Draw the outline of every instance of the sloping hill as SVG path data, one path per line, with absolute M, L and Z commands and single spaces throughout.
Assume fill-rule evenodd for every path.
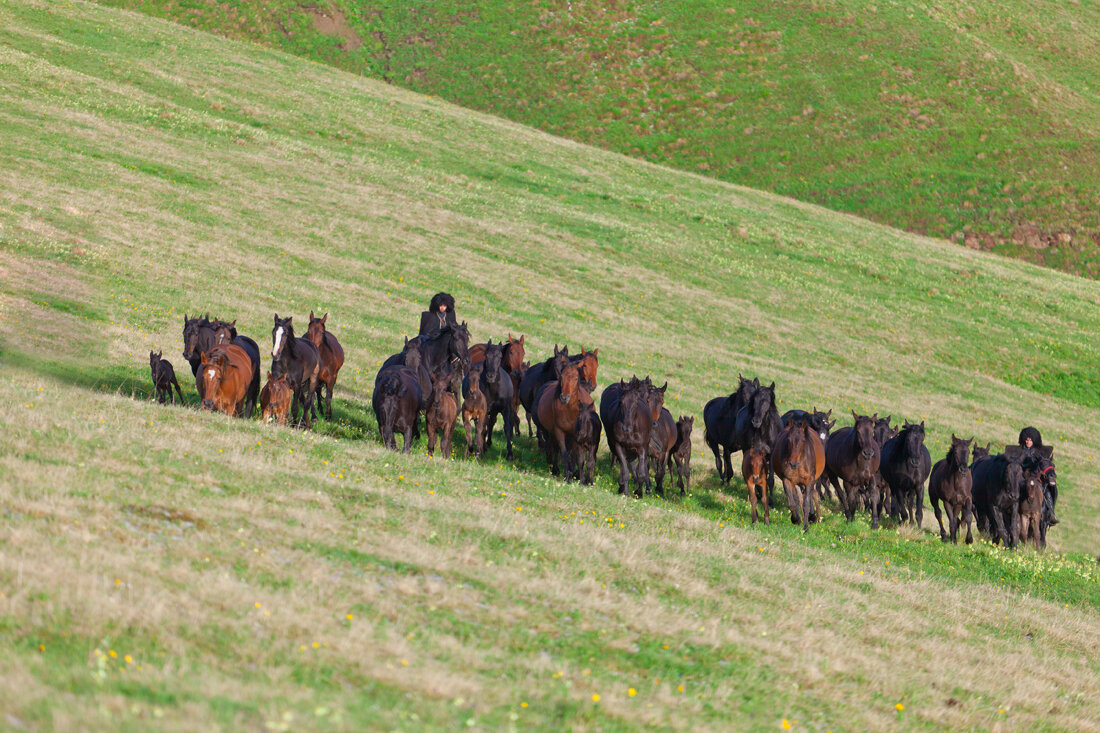
M 647 2 L 581 3 L 547 0 L 528 3 L 392 2 L 274 0 L 263 4 L 236 0 L 104 0 L 231 36 L 253 40 L 615 151 L 817 203 L 902 228 L 1096 277 L 1100 271 L 1100 146 L 1100 59 L 1100 6 L 1092 0 L 1071 3 L 1004 0 L 982 3 L 808 1 L 716 3 L 699 0 L 676 3 Z
M 528 728 L 897 729 L 1096 729 L 1099 593 L 1092 556 L 1098 526 L 1094 319 L 1100 288 L 1094 283 L 887 229 L 841 214 L 606 153 L 302 60 L 84 2 L 0 2 L 0 422 L 0 631 L 0 705 L 7 725 L 51 729 L 199 729 Z M 750 527 L 741 491 L 718 488 L 704 456 L 695 455 L 695 492 L 684 501 L 621 500 L 606 479 L 588 489 L 552 481 L 526 438 L 515 466 L 394 455 L 381 450 L 368 409 L 373 372 L 439 288 L 451 290 L 478 338 L 525 332 L 532 355 L 547 354 L 554 342 L 600 346 L 601 383 L 636 371 L 670 379 L 670 409 L 697 414 L 706 399 L 727 390 L 739 371 L 777 380 L 783 405 L 872 410 L 928 421 L 932 454 L 942 454 L 952 432 L 1002 444 L 1031 422 L 1058 446 L 1062 522 L 1050 539 L 1063 554 L 942 546 L 933 534 L 828 519 L 805 536 L 785 523 Z M 272 315 L 324 310 L 350 356 L 337 389 L 337 420 L 310 434 L 149 403 L 146 351 L 160 347 L 177 365 L 182 312 L 207 309 L 237 319 L 239 329 L 267 344 Z

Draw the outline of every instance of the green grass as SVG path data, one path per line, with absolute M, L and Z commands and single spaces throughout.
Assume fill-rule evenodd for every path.
M 586 5 L 547 0 L 532 3 L 374 2 L 335 0 L 318 6 L 283 0 L 260 4 L 244 1 L 101 0 L 228 36 L 260 43 L 630 155 L 847 211 L 903 229 L 946 238 L 1095 278 L 1100 270 L 1100 194 L 1094 173 L 1100 165 L 1097 36 L 1100 8 L 1093 0 L 1072 4 L 1010 0 L 954 8 L 935 3 L 785 2 L 632 2 Z
M 805 204 L 624 158 L 295 58 L 87 3 L 0 3 L 0 197 L 0 428 L 0 635 L 0 708 L 34 729 L 520 729 L 773 729 L 792 719 L 799 730 L 1063 729 L 1096 727 L 1098 586 L 1096 574 L 1098 451 L 1094 402 L 1096 283 L 900 232 Z M 782 408 L 813 405 L 927 420 L 930 452 L 941 457 L 953 432 L 1002 445 L 1032 423 L 1057 447 L 1061 519 L 1047 553 L 943 545 L 929 528 L 870 530 L 865 515 L 848 525 L 831 511 L 805 536 L 776 509 L 771 526 L 751 525 L 742 484 L 720 488 L 697 432 L 692 493 L 682 501 L 617 497 L 605 454 L 593 488 L 553 480 L 524 430 L 513 466 L 501 460 L 499 440 L 482 463 L 384 452 L 369 407 L 374 374 L 439 288 L 452 291 L 477 340 L 525 333 L 531 357 L 544 359 L 555 342 L 600 347 L 600 385 L 635 372 L 669 380 L 668 409 L 698 415 L 707 398 L 729 391 L 739 372 L 777 381 Z M 191 408 L 197 396 L 179 351 L 183 312 L 211 311 L 266 345 L 273 313 L 304 315 L 324 311 L 349 356 L 334 399 L 335 420 L 307 433 L 151 403 L 146 352 L 162 349 L 175 365 Z

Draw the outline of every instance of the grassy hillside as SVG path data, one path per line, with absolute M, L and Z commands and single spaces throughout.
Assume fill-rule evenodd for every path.
M 1094 277 L 1100 276 L 1100 126 L 1100 54 L 1100 5 L 1093 0 L 1070 3 L 1005 0 L 983 3 L 807 1 L 718 3 L 706 1 L 575 3 L 564 0 L 475 4 L 445 0 L 388 2 L 275 0 L 259 4 L 242 0 L 103 0 L 227 35 L 259 42 L 609 149 L 852 213 L 895 226 Z
M 867 223 L 856 218 L 599 151 L 296 58 L 80 1 L 0 3 L 0 507 L 0 708 L 7 725 L 49 729 L 400 729 L 605 728 L 861 730 L 1097 730 L 1100 597 L 1093 558 L 1097 533 L 1096 284 Z M 846 525 L 832 514 L 806 537 L 786 523 L 750 527 L 741 487 L 719 489 L 706 456 L 695 455 L 695 490 L 685 501 L 623 500 L 612 492 L 604 456 L 601 483 L 588 489 L 552 481 L 525 437 L 516 464 L 447 462 L 383 452 L 368 408 L 373 374 L 437 289 L 451 290 L 477 338 L 524 332 L 535 356 L 562 342 L 601 347 L 600 383 L 636 372 L 670 380 L 670 410 L 696 413 L 744 372 L 776 380 L 783 405 L 868 410 L 928 421 L 930 450 L 942 456 L 952 432 L 1004 444 L 1029 422 L 1057 445 L 1062 500 L 1049 554 L 944 546 L 928 531 Z M 349 357 L 336 392 L 337 421 L 309 434 L 150 403 L 146 351 L 164 348 L 194 398 L 179 351 L 182 312 L 210 309 L 266 344 L 273 314 L 326 312 Z

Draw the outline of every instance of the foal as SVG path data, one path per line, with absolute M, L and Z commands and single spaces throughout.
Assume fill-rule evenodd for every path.
M 260 394 L 260 400 L 262 412 L 262 420 L 266 423 L 273 420 L 279 425 L 286 425 L 293 396 L 293 392 L 286 380 L 286 373 L 274 379 L 269 371 L 267 382 Z
M 753 447 L 743 450 L 742 467 L 742 472 L 748 491 L 752 514 L 752 522 L 756 523 L 758 516 L 757 509 L 758 493 L 759 491 L 759 501 L 763 502 L 764 524 L 770 524 L 770 515 L 769 498 L 767 488 L 768 462 L 768 453 L 762 448 Z
M 675 464 L 678 484 L 683 497 L 690 488 L 690 462 L 692 445 L 691 440 L 694 418 L 693 416 L 681 416 L 676 424 L 677 439 L 672 451 L 671 457 Z
M 482 363 L 477 363 L 472 366 L 468 375 L 468 391 L 462 406 L 462 416 L 467 445 L 466 457 L 470 456 L 476 446 L 476 456 L 480 458 L 484 450 L 485 430 L 487 426 L 486 420 L 488 409 L 484 394 L 480 388 L 480 380 L 482 369 Z
M 182 405 L 183 399 L 179 384 L 175 376 L 173 367 L 169 361 L 162 358 L 162 351 L 155 353 L 150 351 L 149 357 L 152 377 L 158 402 L 164 404 L 170 400 L 173 404 L 175 400 L 170 388 L 174 385 Z
M 428 455 L 433 457 L 438 431 L 442 433 L 441 451 L 444 459 L 449 458 L 451 453 L 452 437 L 456 422 L 458 409 L 456 396 L 449 389 L 453 374 L 449 369 L 432 375 L 432 394 L 425 414 L 428 437 Z

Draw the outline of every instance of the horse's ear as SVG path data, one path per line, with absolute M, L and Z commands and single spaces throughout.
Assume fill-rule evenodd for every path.
M 236 320 L 237 319 L 233 319 L 235 320 L 227 325 L 231 328 L 235 328 Z
M 326 312 L 324 316 L 320 319 L 323 325 L 327 320 L 328 313 Z
M 315 316 L 313 311 L 312 310 L 310 311 L 309 320 L 315 320 Z
M 667 389 L 667 380 L 659 390 L 660 392 L 664 393 Z
M 520 345 L 523 346 L 525 342 L 525 335 L 521 335 L 519 342 Z
M 854 410 L 851 412 L 853 419 L 858 420 L 858 416 Z
M 275 313 L 274 314 L 274 321 L 278 323 L 279 317 L 277 313 L 277 312 Z
M 207 357 L 205 352 L 200 352 L 200 358 L 201 364 L 205 365 L 209 363 L 210 363 Z
M 775 388 L 775 383 L 774 380 L 771 384 L 770 383 L 769 390 L 774 392 Z
M 598 353 L 599 349 L 598 347 L 592 351 L 592 355 L 595 357 L 598 357 Z

